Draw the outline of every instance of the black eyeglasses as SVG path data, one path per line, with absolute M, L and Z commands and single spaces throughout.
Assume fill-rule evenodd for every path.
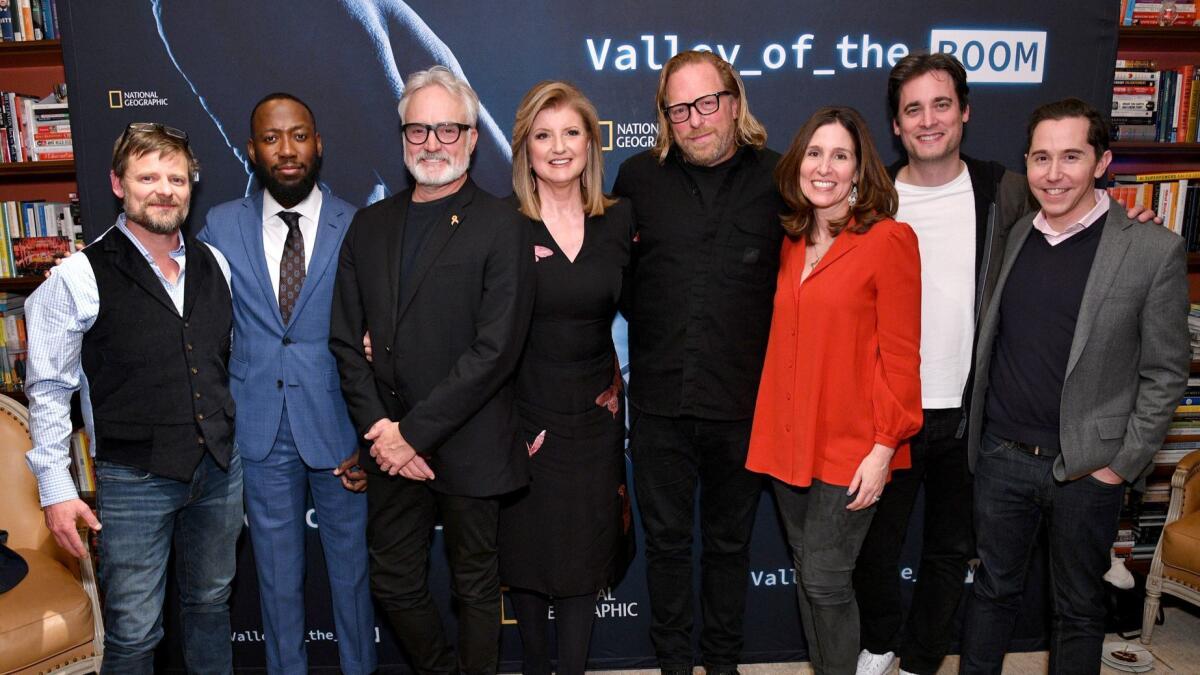
M 416 145 L 422 145 L 427 141 L 430 132 L 433 132 L 440 143 L 449 145 L 455 143 L 460 137 L 462 132 L 472 128 L 471 125 L 449 122 L 433 125 L 418 123 L 409 123 L 401 126 L 406 140 L 410 143 Z
M 691 116 L 691 109 L 695 109 L 700 114 L 706 116 L 713 114 L 719 109 L 721 96 L 732 95 L 730 91 L 725 90 L 700 97 L 689 103 L 681 103 L 663 108 L 663 110 L 669 120 L 673 123 L 679 123 L 686 122 Z
M 170 137 L 178 139 L 187 145 L 189 140 L 188 134 L 184 131 L 161 123 L 141 122 L 132 122 L 127 125 L 122 135 L 122 140 L 131 133 L 148 133 L 159 131 Z

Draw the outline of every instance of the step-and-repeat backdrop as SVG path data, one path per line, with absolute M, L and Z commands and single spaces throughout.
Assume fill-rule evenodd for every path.
M 992 4 L 955 0 L 903 0 L 848 2 L 779 0 L 644 2 L 612 0 L 572 3 L 537 0 L 485 3 L 450 0 L 129 0 L 118 3 L 69 0 L 60 4 L 80 194 L 87 236 L 95 237 L 111 224 L 119 208 L 107 181 L 113 142 L 130 121 L 160 121 L 186 130 L 204 168 L 192 201 L 193 230 L 209 207 L 252 190 L 245 152 L 251 106 L 266 93 L 287 90 L 313 108 L 325 146 L 322 181 L 350 202 L 364 206 L 407 186 L 395 105 L 408 73 L 440 62 L 468 77 L 485 106 L 472 174 L 483 187 L 501 195 L 510 192 L 509 134 L 516 105 L 530 85 L 547 78 L 569 79 L 587 93 L 599 109 L 610 184 L 622 160 L 652 145 L 657 129 L 653 98 L 661 65 L 677 51 L 694 48 L 716 51 L 736 67 L 746 82 L 750 107 L 770 131 L 768 145 L 782 152 L 801 123 L 822 104 L 852 104 L 866 116 L 887 162 L 900 156 L 886 108 L 886 76 L 894 61 L 914 51 L 949 51 L 964 61 L 970 76 L 972 112 L 964 145 L 966 152 L 1020 168 L 1026 116 L 1038 104 L 1070 95 L 1107 107 L 1116 42 L 1117 2 L 1020 0 Z M 794 600 L 795 578 L 770 494 L 764 494 L 754 533 L 744 659 L 749 662 L 797 660 L 806 654 Z M 644 561 L 639 557 L 622 583 L 598 598 L 591 668 L 652 666 Z M 310 516 L 307 614 L 310 662 L 314 669 L 337 670 L 336 644 L 315 517 Z M 243 542 L 233 607 L 233 640 L 239 669 L 263 666 L 262 629 L 250 547 Z M 1046 601 L 1040 583 L 1034 583 L 1018 633 L 1018 647 L 1031 648 L 1044 641 Z M 390 630 L 382 621 L 376 632 L 381 666 L 403 672 L 407 668 Z M 506 611 L 501 658 L 507 670 L 519 670 L 520 638 Z M 453 630 L 445 563 L 439 541 L 431 580 Z M 917 575 L 913 529 L 901 574 L 906 595 Z M 163 668 L 180 669 L 176 630 L 169 630 Z M 625 328 L 618 322 L 613 331 L 623 352 Z

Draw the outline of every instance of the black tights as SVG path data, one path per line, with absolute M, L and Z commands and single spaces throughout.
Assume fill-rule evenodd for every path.
M 584 674 L 595 611 L 596 593 L 551 599 L 543 594 L 514 588 L 509 590 L 508 594 L 514 608 L 523 647 L 523 675 L 547 675 L 551 673 L 549 649 L 549 631 L 548 610 L 553 601 L 557 639 L 557 675 L 580 675 Z

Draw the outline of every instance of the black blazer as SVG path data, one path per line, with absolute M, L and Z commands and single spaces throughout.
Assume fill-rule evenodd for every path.
M 330 346 L 337 360 L 342 390 L 360 437 L 381 417 L 398 421 L 404 438 L 426 459 L 437 476 L 430 487 L 444 493 L 479 497 L 507 493 L 528 483 L 528 452 L 520 438 L 513 402 L 512 377 L 530 322 L 533 301 L 532 256 L 525 219 L 510 206 L 468 181 L 446 207 L 445 222 L 429 233 L 402 294 L 399 290 L 401 248 L 411 189 L 358 211 L 341 248 L 331 316 Z M 367 363 L 361 343 L 365 330 L 372 336 L 373 362 Z M 375 461 L 364 457 L 366 470 L 380 472 Z

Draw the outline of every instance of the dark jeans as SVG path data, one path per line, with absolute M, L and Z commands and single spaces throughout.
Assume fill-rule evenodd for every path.
M 815 480 L 809 488 L 800 488 L 775 480 L 772 484 L 791 550 L 797 579 L 797 591 L 802 625 L 808 645 L 809 657 L 815 672 L 824 675 L 854 675 L 859 647 L 859 613 L 852 581 L 855 562 L 875 511 L 874 506 L 858 511 L 847 510 L 846 506 L 853 501 L 845 486 L 831 485 Z
M 368 516 L 367 533 L 370 556 L 371 589 L 387 616 L 417 673 L 437 673 L 492 674 L 497 670 L 501 599 L 496 549 L 499 499 L 455 496 L 434 492 L 426 483 L 368 472 Z M 451 574 L 451 590 L 458 614 L 457 659 L 445 636 L 441 617 L 428 587 L 429 557 L 433 528 L 440 516 Z
M 188 673 L 202 674 L 233 673 L 228 600 L 236 567 L 236 541 L 243 527 L 242 472 L 240 456 L 233 454 L 227 471 L 220 469 L 210 455 L 206 453 L 189 483 L 152 475 L 144 470 L 97 460 L 99 518 L 103 526 L 99 539 L 99 582 L 104 597 L 105 651 L 101 673 L 131 675 L 154 673 L 154 648 L 163 636 L 162 615 L 169 555 L 174 544 L 176 577 L 180 596 L 184 659 Z
M 971 510 L 971 478 L 968 467 L 966 439 L 954 437 L 962 418 L 962 408 L 924 410 L 924 428 L 911 440 L 912 468 L 895 472 L 883 492 L 854 571 L 854 585 L 861 615 L 861 647 L 873 653 L 897 652 L 904 670 L 921 675 L 935 674 L 954 637 L 956 612 L 963 592 L 968 560 L 972 551 Z M 921 486 L 925 489 L 923 536 L 917 579 L 906 622 L 903 616 L 899 562 L 913 509 Z
M 648 589 L 651 606 L 651 636 L 661 669 L 691 669 L 694 661 L 692 648 L 693 602 L 692 550 L 696 499 L 699 491 L 701 543 L 701 649 L 704 666 L 715 671 L 737 666 L 743 645 L 744 612 L 749 572 L 749 546 L 754 516 L 762 488 L 762 477 L 744 469 L 752 421 L 721 421 L 657 416 L 634 409 L 630 435 L 634 479 L 645 538 Z
M 975 468 L 975 525 L 981 565 L 976 573 L 963 636 L 961 673 L 1000 673 L 1019 609 L 1029 561 L 1040 527 L 1047 526 L 1054 611 L 1049 660 L 1049 673 L 1100 673 L 1100 655 L 1104 636 L 1105 586 L 1102 577 L 1110 565 L 1109 551 L 1115 536 L 1124 489 L 1122 485 L 1106 485 L 1089 476 L 1066 482 L 1057 482 L 1052 476 L 1053 458 L 1034 456 L 1013 448 L 1011 443 L 986 433 Z

